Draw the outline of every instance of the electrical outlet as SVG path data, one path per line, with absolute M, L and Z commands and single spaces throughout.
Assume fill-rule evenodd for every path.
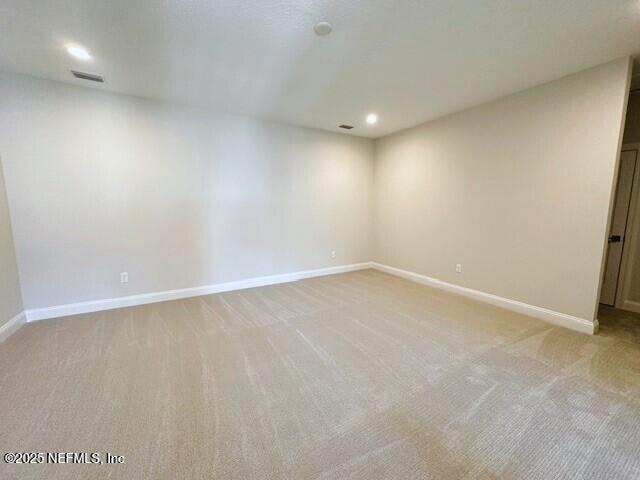
M 331 258 L 334 259 L 336 258 L 336 252 L 337 251 L 333 250 L 331 252 Z
M 129 276 L 128 272 L 121 272 L 120 275 L 120 283 L 128 283 L 129 281 Z
M 456 264 L 455 269 L 456 273 L 461 273 L 462 271 L 462 264 Z

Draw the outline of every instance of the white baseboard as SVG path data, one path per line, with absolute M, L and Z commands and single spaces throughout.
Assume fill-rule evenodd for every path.
M 0 327 L 0 342 L 4 341 L 7 338 L 18 330 L 26 321 L 26 317 L 25 312 L 22 312 L 12 318 Z
M 146 304 L 237 290 L 296 281 L 302 279 L 372 268 L 370 262 L 354 264 L 260 277 L 218 284 L 143 294 L 70 304 L 30 310 L 26 310 L 26 318 L 29 322 L 67 316 Z
M 483 302 L 543 320 L 547 322 L 584 333 L 593 334 L 597 332 L 598 326 L 597 320 L 592 321 L 514 300 L 456 285 L 423 275 L 382 264 L 375 262 L 371 262 L 372 268 L 426 285 L 441 289 Z
M 354 264 L 260 277 L 218 284 L 99 300 L 29 310 L 15 317 L 0 328 L 0 342 L 20 327 L 25 320 L 29 322 L 67 316 L 146 304 L 270 285 L 291 282 L 302 279 L 372 268 L 430 286 L 444 290 L 530 316 L 561 326 L 584 333 L 592 334 L 597 332 L 598 323 L 555 311 L 449 283 L 430 277 L 375 262 Z

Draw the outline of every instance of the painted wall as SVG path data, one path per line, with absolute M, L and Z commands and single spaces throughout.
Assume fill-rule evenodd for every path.
M 14 248 L 10 215 L 8 206 L 3 173 L 2 159 L 0 156 L 0 327 L 17 315 L 21 313 L 23 309 L 19 278 Z
M 360 138 L 184 108 L 11 74 L 0 74 L 0 153 L 4 161 L 24 300 L 26 309 L 219 283 L 253 277 L 369 261 L 372 254 L 373 141 Z M 129 271 L 130 284 L 119 284 L 119 273 Z
M 487 104 L 382 138 L 376 142 L 376 186 L 374 225 L 376 238 L 375 261 L 474 289 L 590 320 L 595 316 L 614 174 L 616 170 L 630 71 L 630 60 L 622 59 Z M 463 265 L 462 274 L 454 272 L 457 262 Z

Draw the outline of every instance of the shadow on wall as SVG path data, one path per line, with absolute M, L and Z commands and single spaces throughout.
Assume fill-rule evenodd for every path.
M 23 311 L 23 305 L 17 265 L 7 197 L 4 178 L 2 158 L 0 155 L 0 328 Z
M 640 143 L 640 77 L 635 77 L 639 79 L 634 81 L 639 83 L 637 90 L 632 90 L 630 94 L 627 109 L 627 113 L 624 132 L 623 142 L 624 144 L 635 143 Z

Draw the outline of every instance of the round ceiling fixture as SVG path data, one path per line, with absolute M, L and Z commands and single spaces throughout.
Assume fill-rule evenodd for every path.
M 81 60 L 90 60 L 91 56 L 87 50 L 82 47 L 78 46 L 70 46 L 67 48 L 67 52 L 74 57 Z
M 331 24 L 327 22 L 319 22 L 314 26 L 314 30 L 317 35 L 320 36 L 325 36 L 331 33 L 333 28 Z
M 372 125 L 376 124 L 378 120 L 378 118 L 377 114 L 373 113 L 371 113 L 367 115 L 366 120 L 367 124 Z

